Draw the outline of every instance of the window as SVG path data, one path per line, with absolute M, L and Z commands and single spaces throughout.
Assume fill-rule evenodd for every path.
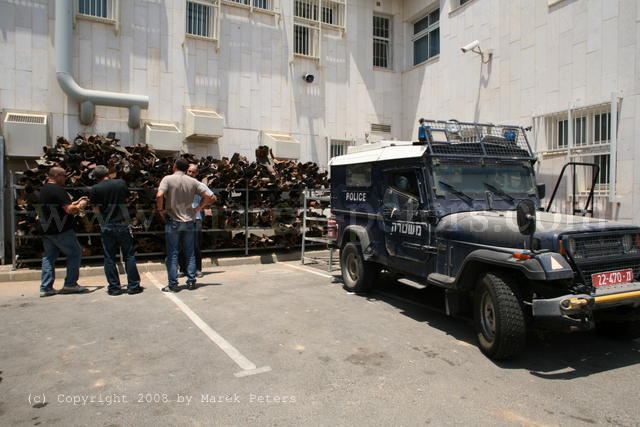
M 417 183 L 417 179 L 415 171 L 406 170 L 400 171 L 386 172 L 384 178 L 386 187 L 383 196 L 383 215 L 391 219 L 406 221 L 414 221 L 419 205 L 419 196 Z
M 77 13 L 80 15 L 111 20 L 116 20 L 116 7 L 115 0 L 77 0 Z
M 260 9 L 272 11 L 274 10 L 273 5 L 273 0 L 223 0 L 227 3 L 235 3 L 237 4 L 255 8 Z
M 572 114 L 573 148 L 599 146 L 609 144 L 611 136 L 610 124 L 611 120 L 610 105 L 605 104 L 597 106 L 583 108 L 572 110 Z M 547 150 L 565 149 L 569 148 L 569 127 L 568 112 L 564 113 L 558 113 L 544 117 L 546 126 Z
M 318 57 L 319 32 L 317 27 L 296 23 L 294 26 L 294 53 L 298 55 L 306 56 L 314 58 Z
M 381 16 L 373 15 L 373 66 L 383 68 L 392 68 L 391 53 L 391 23 L 390 18 Z
M 587 140 L 587 116 L 583 116 L 574 118 L 574 145 L 576 146 L 585 145 Z
M 412 38 L 414 55 L 414 65 L 421 63 L 439 54 L 440 41 L 439 34 L 439 16 L 440 10 L 436 9 L 424 17 L 413 24 L 413 34 Z
M 186 16 L 186 33 L 190 35 L 212 39 L 216 39 L 215 30 L 216 11 L 213 3 L 196 1 L 187 1 Z
M 335 26 L 344 27 L 345 22 L 344 21 L 346 1 L 342 0 L 321 0 L 321 12 L 319 15 L 319 0 L 294 0 L 294 16 L 297 18 L 301 18 L 312 21 L 316 21 Z
M 610 169 L 612 159 L 610 150 L 611 132 L 616 132 L 611 127 L 611 103 L 605 103 L 596 105 L 578 108 L 573 108 L 565 112 L 560 112 L 540 117 L 544 120 L 546 143 L 546 149 L 550 151 L 563 150 L 567 151 L 567 158 L 577 162 L 594 163 L 600 167 L 600 172 L 596 182 L 594 190 L 597 195 L 609 192 L 611 180 Z M 583 195 L 590 191 L 594 170 L 590 167 L 582 166 L 576 168 L 576 182 L 577 190 Z
M 587 163 L 593 163 L 599 166 L 599 173 L 595 182 L 594 191 L 595 194 L 601 194 L 609 191 L 610 177 L 610 154 L 600 154 L 596 155 L 579 156 L 574 160 Z M 584 166 L 576 168 L 577 187 L 579 192 L 584 194 L 589 192 L 593 181 L 594 168 Z
M 346 187 L 371 187 L 371 172 L 372 168 L 371 164 L 364 163 L 366 164 L 358 164 L 348 165 L 346 168 Z
M 293 50 L 294 54 L 304 56 L 315 58 L 319 58 L 320 44 L 320 27 L 328 26 L 329 28 L 336 27 L 343 30 L 345 26 L 345 20 L 346 0 L 294 0 Z
M 348 147 L 354 145 L 354 142 L 349 140 L 342 140 L 330 139 L 329 156 L 330 159 L 334 157 L 343 155 L 348 153 Z
M 611 136 L 611 130 L 610 126 L 611 118 L 611 113 L 600 112 L 602 113 L 594 114 L 593 118 L 594 124 L 594 143 L 609 143 Z

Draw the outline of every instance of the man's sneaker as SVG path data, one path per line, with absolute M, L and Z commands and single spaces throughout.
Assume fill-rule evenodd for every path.
M 201 271 L 197 271 L 196 273 L 196 277 L 199 278 L 200 278 L 204 277 L 204 273 Z
M 113 296 L 117 296 L 122 295 L 123 292 L 122 289 L 116 289 L 112 290 L 108 290 L 108 295 Z
M 142 293 L 144 289 L 142 286 L 137 286 L 137 287 L 132 289 L 128 289 L 127 292 L 129 295 L 133 295 L 135 294 Z
M 195 290 L 196 288 L 196 284 L 195 282 L 193 283 L 187 283 L 187 286 L 189 290 Z
M 162 289 L 163 292 L 171 292 L 176 293 L 180 291 L 179 287 L 177 286 L 170 286 L 170 285 L 163 288 Z
M 75 286 L 65 286 L 61 288 L 57 293 L 64 294 L 81 293 L 87 291 L 87 288 L 82 286 L 77 285 Z
M 46 291 L 41 291 L 40 293 L 40 297 L 47 297 L 52 296 L 56 294 L 56 290 L 54 289 L 50 289 Z

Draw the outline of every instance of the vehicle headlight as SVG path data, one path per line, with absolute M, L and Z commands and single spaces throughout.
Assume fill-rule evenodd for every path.
M 632 235 L 626 234 L 628 235 L 624 235 L 622 240 L 624 252 L 630 252 L 633 247 L 633 239 Z
M 460 132 L 461 128 L 459 124 L 457 123 L 450 123 L 446 125 L 446 131 L 453 134 L 457 134 Z

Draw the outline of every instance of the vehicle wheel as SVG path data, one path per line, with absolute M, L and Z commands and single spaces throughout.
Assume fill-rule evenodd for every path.
M 490 272 L 483 275 L 477 285 L 474 298 L 474 320 L 480 349 L 489 358 L 498 360 L 511 358 L 522 352 L 526 344 L 526 325 L 525 316 L 521 305 L 514 291 L 515 288 L 508 277 L 500 274 Z
M 376 263 L 365 261 L 362 254 L 361 246 L 357 243 L 349 242 L 342 249 L 340 255 L 340 262 L 343 281 L 343 287 L 348 291 L 358 293 L 365 293 L 371 290 L 377 271 Z
M 596 329 L 601 335 L 618 340 L 630 340 L 640 338 L 640 309 L 629 307 L 622 307 L 606 312 L 607 320 L 598 320 L 600 312 L 595 314 Z

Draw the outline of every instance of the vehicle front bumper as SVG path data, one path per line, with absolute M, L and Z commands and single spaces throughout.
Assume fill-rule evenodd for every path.
M 571 294 L 549 299 L 534 299 L 532 302 L 532 312 L 534 319 L 544 322 L 568 326 L 590 327 L 590 314 L 594 311 L 602 309 L 625 305 L 640 305 L 640 282 L 625 283 L 624 290 L 622 290 L 593 295 L 581 294 Z

